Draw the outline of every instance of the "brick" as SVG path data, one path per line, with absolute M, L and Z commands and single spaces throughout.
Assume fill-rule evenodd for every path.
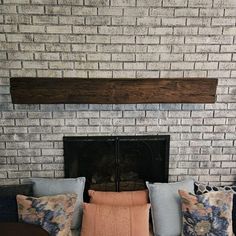
M 103 61 L 103 63 L 99 63 L 99 69 L 106 70 L 118 70 L 122 69 L 122 63 L 114 62 L 108 62 L 104 63 Z
M 186 7 L 187 5 L 187 0 L 163 0 L 163 6 L 166 7 Z
M 198 62 L 196 63 L 195 64 L 195 69 L 208 70 L 213 70 L 217 69 L 218 65 L 218 63 L 216 62 Z
M 207 17 L 219 17 L 224 15 L 224 9 L 215 8 L 211 9 L 213 8 L 205 8 L 207 9 L 202 8 L 201 10 L 200 8 L 200 16 Z
M 34 26 L 24 25 L 19 25 L 19 28 L 20 32 L 33 33 L 43 33 L 45 32 L 45 28 L 44 26 L 32 25 Z
M 145 52 L 147 51 L 147 47 L 149 46 L 146 45 L 124 45 L 123 47 L 123 51 L 125 52 L 134 53 L 141 52 Z M 128 58 L 131 58 L 132 55 L 134 58 L 134 55 L 133 54 L 126 54 L 124 55 L 127 55 L 127 59 Z M 122 55 L 123 54 L 125 53 L 123 53 L 121 54 L 119 55 Z M 128 56 L 129 55 L 131 56 L 129 56 Z
M 199 34 L 202 35 L 221 35 L 222 33 L 222 28 L 220 27 L 213 27 L 215 28 L 211 27 L 200 27 L 199 30 Z
M 83 0 L 58 0 L 58 4 L 71 5 L 83 5 Z
M 97 28 L 99 29 L 98 30 L 99 34 L 109 34 L 107 35 L 112 34 L 110 35 L 114 34 L 116 35 L 117 34 L 122 34 L 122 28 L 120 27 L 102 26 L 101 26 Z
M 234 8 L 232 9 L 225 9 L 225 16 L 230 16 L 234 17 L 235 15 L 236 9 Z
M 47 6 L 45 7 L 46 9 L 46 14 L 55 15 L 71 15 L 71 7 L 69 6 Z
M 186 43 L 189 44 L 231 44 L 233 40 L 234 39 L 230 36 L 201 36 L 203 37 L 195 36 L 187 36 L 185 40 Z
M 17 27 L 14 25 L 0 25 L 0 31 L 3 32 L 17 32 Z
M 28 68 L 33 69 L 31 68 L 38 69 L 47 69 L 48 67 L 48 63 L 46 62 L 38 62 L 40 61 L 29 62 L 25 61 L 24 63 L 23 61 L 23 68 Z
M 133 16 L 140 17 L 147 16 L 148 14 L 148 9 L 142 8 L 125 8 L 124 11 L 124 16 Z
M 112 25 L 135 25 L 136 21 L 136 18 L 134 17 L 113 17 L 112 20 Z
M 0 67 L 3 68 L 10 68 L 14 69 L 21 68 L 21 65 L 19 61 L 3 61 L 1 62 L 0 60 Z
M 178 70 L 186 70 L 193 69 L 194 65 L 194 63 L 190 62 L 181 62 L 183 63 L 179 62 L 172 62 L 171 65 L 171 69 Z
M 40 43 L 45 42 L 59 42 L 59 36 L 57 35 L 50 35 L 44 34 L 42 35 L 34 35 L 34 41 L 37 42 L 42 42 Z
M 133 36 L 111 36 L 111 43 L 116 43 L 120 44 L 121 43 L 128 43 L 130 44 L 135 43 L 135 37 Z
M 221 50 L 219 51 L 224 52 L 232 52 L 230 53 L 235 52 L 236 52 L 236 45 L 221 45 Z
M 98 45 L 97 47 L 97 51 L 100 52 L 121 52 L 122 50 L 122 46 L 120 45 L 116 45 L 105 44 L 101 45 Z M 125 50 L 124 51 L 125 53 Z
M 58 78 L 62 77 L 62 71 L 54 70 L 48 70 L 50 69 L 43 70 L 39 70 L 38 68 L 37 73 L 37 75 L 40 77 L 53 77 Z
M 235 26 L 235 18 L 213 18 L 212 21 L 212 26 Z
M 135 78 L 135 71 L 131 70 L 133 71 L 125 71 L 122 70 L 118 71 L 113 71 L 113 78 Z
M 16 6 L 9 6 L 11 5 L 8 6 L 4 5 L 0 5 L 0 13 L 3 14 L 7 14 L 16 13 Z
M 157 26 L 161 25 L 161 22 L 159 18 L 153 17 L 140 17 L 138 18 L 137 19 L 137 25 L 140 26 Z
M 152 28 L 149 28 L 148 34 L 151 35 L 170 35 L 174 32 L 173 31 L 172 27 L 154 27 L 156 28 L 150 27 Z
M 220 48 L 220 46 L 218 45 L 197 45 L 196 50 L 196 52 L 203 52 L 201 53 L 208 52 L 219 52 Z
M 95 71 L 89 71 L 89 78 L 97 78 L 95 77 L 100 78 L 112 78 L 112 71 L 103 71 L 101 70 L 97 71 L 93 70 Z
M 30 24 L 31 22 L 31 16 L 25 15 L 5 15 L 5 23 L 8 24 L 14 24 L 18 23 L 25 24 Z
M 33 53 L 19 52 L 12 52 L 14 53 L 9 52 L 8 55 L 8 59 L 11 60 L 33 60 Z
M 89 43 L 110 43 L 110 36 L 98 35 L 88 35 L 86 38 L 86 42 Z
M 43 6 L 31 5 L 21 5 L 17 7 L 19 8 L 18 9 L 19 13 L 30 14 L 44 14 L 44 8 Z
M 136 39 L 136 43 L 139 44 L 159 44 L 160 40 L 160 37 L 158 36 L 137 36 Z
M 198 31 L 197 27 L 175 27 L 174 30 L 174 35 L 197 35 Z
M 211 18 L 201 17 L 197 17 L 199 18 L 187 18 L 187 25 L 190 26 L 201 26 L 210 27 L 211 25 Z
M 29 0 L 20 0 L 22 1 L 16 0 L 4 0 L 3 3 L 6 4 L 29 4 Z
M 109 7 L 99 7 L 98 10 L 98 15 L 102 15 L 105 16 L 103 15 L 107 16 L 105 15 L 116 16 L 122 16 L 122 8 L 117 8 L 113 7 L 115 8 Z
M 98 69 L 98 63 L 96 62 L 75 62 L 75 69 L 80 69 L 89 70 Z
M 144 62 L 151 61 L 158 61 L 160 57 L 161 56 L 157 53 L 146 53 L 144 54 L 137 54 L 136 57 L 136 61 L 146 61 Z
M 48 4 L 52 5 L 57 4 L 57 0 L 32 0 L 32 4 L 44 4 L 42 5 Z
M 72 25 L 74 28 L 74 25 L 84 25 L 85 22 L 85 18 L 84 17 L 74 16 L 59 16 L 59 23 L 61 24 Z
M 123 28 L 124 32 L 124 34 L 129 35 L 147 35 L 148 31 L 148 28 L 144 27 L 135 27 L 129 26 L 131 27 L 125 27 Z
M 124 64 L 124 69 L 133 70 L 145 69 L 146 67 L 146 63 L 131 62 L 130 63 L 126 62 Z
M 49 68 L 52 69 L 73 69 L 74 65 L 73 62 L 63 62 L 60 61 L 56 62 L 49 62 Z
M 28 42 L 32 42 L 33 40 L 33 36 L 28 34 L 10 34 L 8 35 L 7 36 L 7 41 L 10 42 L 23 42 L 21 41 Z
M 220 62 L 219 65 L 219 69 L 235 69 L 236 63 L 234 62 Z
M 70 51 L 70 45 L 68 44 L 59 43 L 56 43 L 52 44 L 46 44 L 46 51 L 52 51 L 50 52 L 56 51 L 60 52 L 60 51 L 64 52 L 66 51 Z
M 134 61 L 134 54 L 127 54 L 129 53 L 125 54 L 126 53 L 118 54 L 114 53 L 113 55 L 112 53 L 112 61 Z
M 85 5 L 94 6 L 109 6 L 109 0 L 85 0 Z
M 231 61 L 231 54 L 229 53 L 224 53 L 226 54 L 222 53 L 218 53 L 220 54 L 213 53 L 215 54 L 210 53 L 209 55 L 209 59 L 207 60 L 212 61 Z
M 157 71 L 137 71 L 137 78 L 156 78 L 160 77 L 159 74 L 159 72 Z
M 45 48 L 44 44 L 40 43 L 21 43 L 20 46 L 21 50 L 26 51 L 44 51 L 45 49 Z
M 165 17 L 169 17 L 174 16 L 174 9 L 172 8 L 150 8 L 150 16 Z
M 8 178 L 29 178 L 30 176 L 30 172 L 28 171 L 23 171 L 25 172 L 19 171 L 13 171 L 15 172 L 9 171 L 8 174 Z
M 72 27 L 70 26 L 48 26 L 46 27 L 47 33 L 55 33 L 59 34 L 72 33 Z
M 188 6 L 191 7 L 198 7 L 207 8 L 211 8 L 212 6 L 212 4 L 213 0 L 206 0 L 208 1 L 204 0 L 189 0 Z
M 161 36 L 161 42 L 159 43 L 164 44 L 183 44 L 184 42 L 184 37 L 182 36 Z
M 86 61 L 86 54 L 82 53 L 78 53 L 74 54 L 70 53 L 63 53 L 61 54 L 62 60 L 71 61 Z
M 53 60 L 60 60 L 60 56 L 59 53 L 35 53 L 35 60 L 50 60 L 48 61 Z
M 90 61 L 110 61 L 111 57 L 111 55 L 106 53 L 101 53 L 97 54 L 99 53 L 93 54 L 92 53 L 87 55 L 87 59 Z
M 214 0 L 214 7 L 227 8 L 229 7 L 230 8 L 236 7 L 236 4 L 234 0 Z
M 171 53 L 173 54 L 161 54 L 160 60 L 163 61 L 170 61 L 168 62 L 175 61 L 183 61 L 183 54 L 175 54 Z
M 72 15 L 86 16 L 93 15 L 97 15 L 97 8 L 93 7 L 73 7 L 72 10 Z
M 160 0 L 137 0 L 137 6 L 141 6 L 145 7 L 150 6 L 155 7 L 159 7 L 161 6 L 161 2 L 163 1 Z
M 161 71 L 160 76 L 160 78 L 179 78 L 183 77 L 183 71 L 173 70 L 169 71 Z
M 184 26 L 186 24 L 186 20 L 187 19 L 183 18 L 179 17 L 181 18 L 163 18 L 162 21 L 162 25 L 165 26 Z
M 87 16 L 86 19 L 86 25 L 110 25 L 111 23 L 111 17 L 107 16 Z
M 77 132 L 80 133 L 84 134 L 91 133 L 98 133 L 99 131 L 99 126 L 90 126 L 84 127 L 78 126 L 77 128 Z
M 15 119 L 15 122 L 16 126 L 38 126 L 39 124 L 39 120 L 37 119 Z
M 159 53 L 164 52 L 170 52 L 171 50 L 171 45 L 149 45 L 148 48 L 148 52 L 161 52 Z
M 190 76 L 190 78 L 203 77 L 201 78 L 207 77 L 207 71 L 202 71 L 198 70 L 200 71 L 195 70 L 193 71 L 184 71 L 184 76 L 185 78 L 189 78 Z
M 111 6 L 123 6 L 121 7 L 128 6 L 135 6 L 135 0 L 111 0 Z
M 0 50 L 3 51 L 5 50 L 10 51 L 17 51 L 18 49 L 17 43 L 11 43 L 1 42 L 0 46 Z
M 80 34 L 97 34 L 97 27 L 95 26 L 73 26 L 73 33 Z
M 223 34 L 226 35 L 235 35 L 236 31 L 236 27 L 226 27 L 228 28 L 224 27 Z
M 185 54 L 184 56 L 184 60 L 187 61 L 207 61 L 207 54 Z
M 148 63 L 147 65 L 147 69 L 150 70 L 159 70 L 163 69 L 161 70 L 166 70 L 170 69 L 170 63 L 165 63 L 159 62 L 161 63 L 156 62 L 154 63 Z
M 193 16 L 197 17 L 198 15 L 198 9 L 192 8 L 194 9 L 190 8 L 181 8 L 179 9 L 175 9 L 175 16 L 180 17 L 188 16 L 189 17 L 195 17 Z

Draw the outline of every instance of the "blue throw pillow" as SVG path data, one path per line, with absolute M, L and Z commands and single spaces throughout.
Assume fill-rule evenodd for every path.
M 233 209 L 232 213 L 233 229 L 234 234 L 236 234 L 236 186 L 217 186 L 202 184 L 204 183 L 195 182 L 194 184 L 195 194 L 199 194 L 198 195 L 214 191 L 221 191 L 234 193 L 233 200 Z

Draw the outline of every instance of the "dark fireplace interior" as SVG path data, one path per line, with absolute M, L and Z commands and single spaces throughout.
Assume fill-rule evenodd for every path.
M 156 182 L 168 182 L 169 148 L 169 141 L 170 137 L 167 135 L 158 135 L 154 136 L 113 136 L 81 137 L 64 137 L 64 151 L 65 173 L 65 178 L 73 178 L 81 176 L 86 176 L 85 196 L 85 200 L 88 200 L 87 190 L 90 189 L 105 191 L 128 191 L 145 189 L 145 181 Z

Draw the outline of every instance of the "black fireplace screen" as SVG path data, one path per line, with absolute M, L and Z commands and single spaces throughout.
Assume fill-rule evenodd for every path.
M 82 176 L 86 176 L 86 189 L 91 189 L 105 191 L 112 191 L 139 190 L 145 188 L 145 181 L 156 182 L 168 182 L 169 148 L 169 141 L 170 137 L 167 135 L 160 135 L 155 136 L 131 136 L 81 137 L 64 137 L 64 151 L 65 177 L 72 178 Z

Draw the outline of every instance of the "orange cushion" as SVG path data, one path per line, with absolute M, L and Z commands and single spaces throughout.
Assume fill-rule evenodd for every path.
M 84 206 L 81 236 L 149 236 L 149 212 L 150 204 L 141 205 L 137 206 L 113 206 L 93 204 L 89 204 L 85 203 Z
M 114 192 L 107 192 L 90 190 L 88 191 L 90 198 L 90 203 L 98 204 L 102 204 L 118 206 L 126 206 L 139 205 L 143 205 L 148 203 L 148 192 L 147 190 L 135 191 Z

